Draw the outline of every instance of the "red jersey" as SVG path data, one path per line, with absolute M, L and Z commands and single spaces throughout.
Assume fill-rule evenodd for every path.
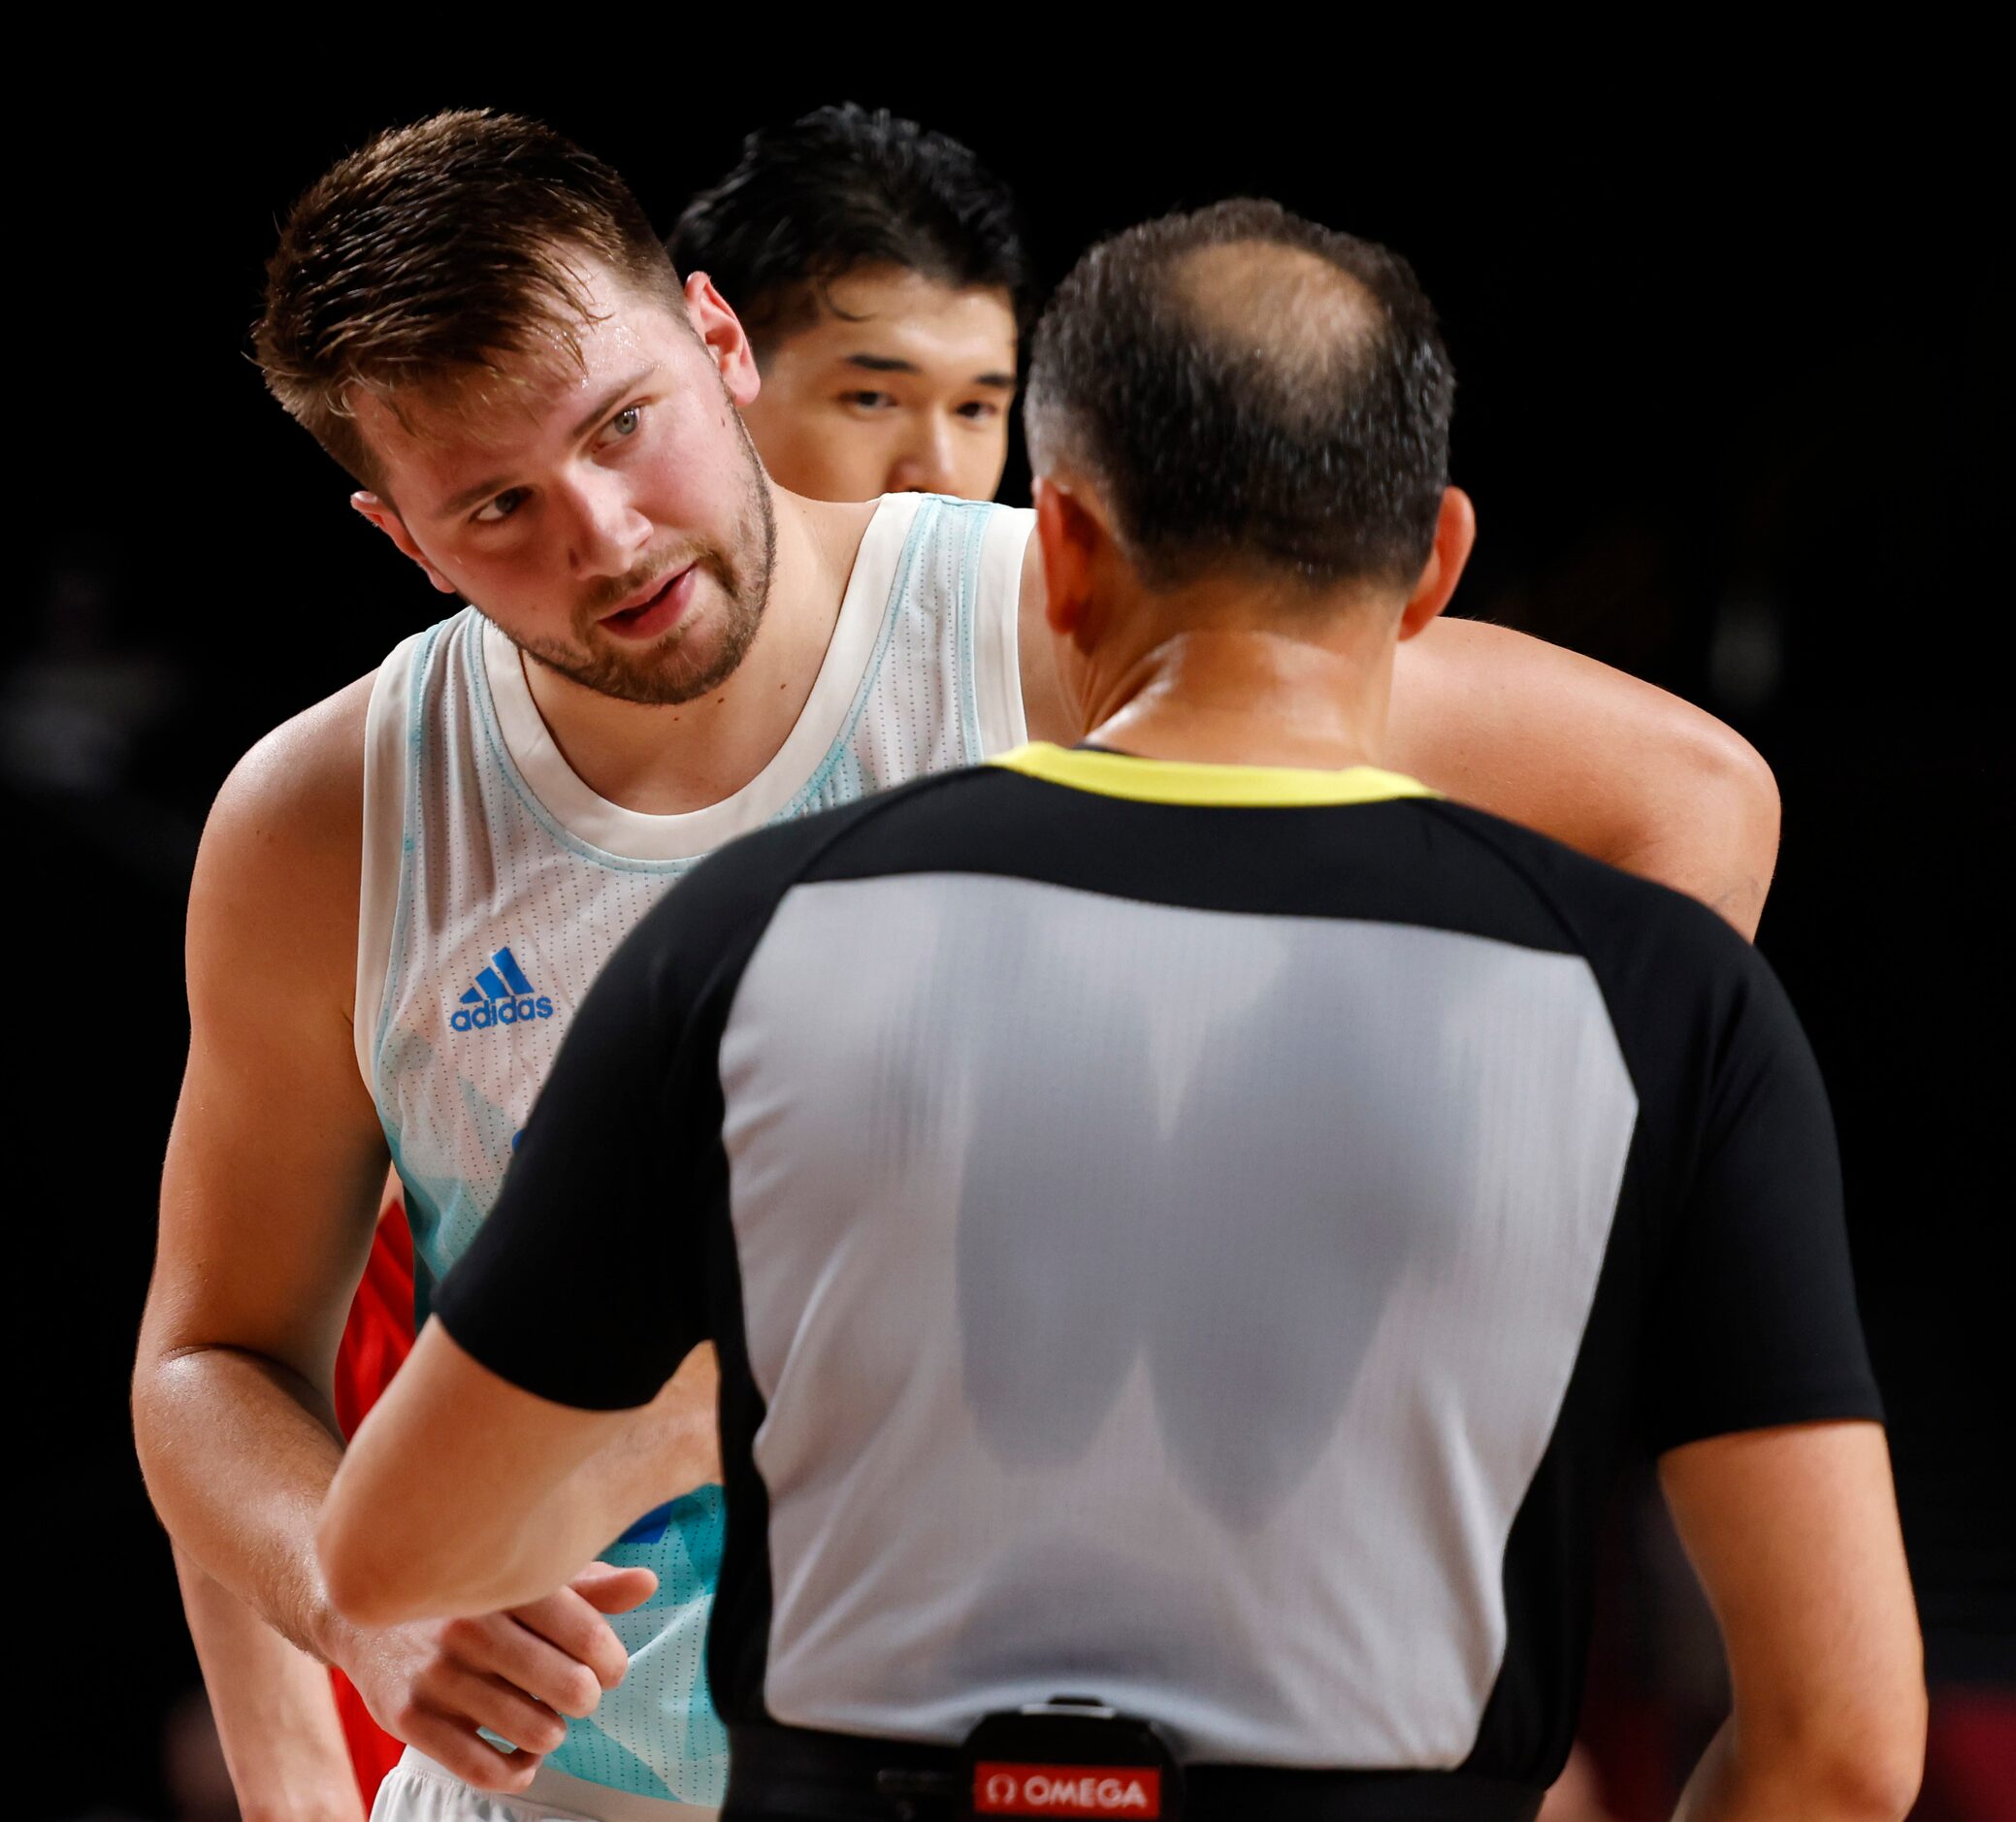
M 337 1358 L 334 1390 L 337 1417 L 345 1439 L 352 1436 L 415 1343 L 414 1272 L 410 1234 L 403 1202 L 395 1197 L 382 1212 L 368 1263 L 349 1315 Z M 380 1780 L 403 1754 L 403 1743 L 375 1724 L 360 1695 L 341 1671 L 332 1667 L 331 1675 L 338 1709 L 366 1808 L 371 1808 Z

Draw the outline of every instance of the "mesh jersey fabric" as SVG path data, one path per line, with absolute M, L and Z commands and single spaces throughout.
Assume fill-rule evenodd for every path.
M 357 998 L 359 1058 L 407 1194 L 420 1304 L 478 1231 L 498 1194 L 516 1140 L 573 1012 L 612 951 L 664 895 L 722 840 L 1011 746 L 1023 736 L 1017 649 L 1020 573 L 1033 516 L 1024 510 L 913 494 L 884 499 L 868 523 L 812 694 L 778 756 L 732 798 L 688 815 L 647 817 L 599 799 L 565 765 L 537 717 L 516 650 L 471 607 L 406 640 L 382 666 L 368 715 L 365 856 Z M 610 1620 L 632 1656 L 625 1679 L 548 1759 L 562 1773 L 619 1790 L 698 1803 L 720 1801 L 728 1747 L 705 1686 L 702 1644 L 722 1542 L 722 1493 L 709 1486 L 640 1517 L 603 1555 L 655 1570 L 660 1588 L 644 1607 Z

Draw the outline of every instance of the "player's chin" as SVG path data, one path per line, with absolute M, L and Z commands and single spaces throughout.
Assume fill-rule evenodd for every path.
M 699 700 L 726 682 L 738 667 L 746 651 L 704 627 L 655 654 L 648 667 L 639 667 L 637 677 L 640 699 L 667 704 L 680 704 Z
M 600 637 L 591 640 L 586 651 L 569 667 L 569 674 L 576 681 L 604 696 L 641 705 L 660 706 L 683 703 L 705 692 L 705 653 L 694 654 L 687 640 L 674 634 L 658 644 L 645 646 Z
M 685 704 L 705 697 L 732 674 L 733 666 L 721 664 L 719 654 L 690 652 L 682 649 L 638 680 L 639 699 L 667 705 Z

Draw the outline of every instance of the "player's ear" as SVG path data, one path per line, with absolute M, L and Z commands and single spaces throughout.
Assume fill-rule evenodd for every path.
M 1456 487 L 1445 488 L 1438 517 L 1434 542 L 1429 558 L 1403 610 L 1399 634 L 1402 639 L 1413 637 L 1441 613 L 1452 597 L 1475 543 L 1477 527 L 1475 507 L 1468 495 Z
M 705 273 L 696 271 L 684 280 L 684 293 L 689 322 L 713 362 L 732 400 L 739 409 L 755 402 L 761 383 L 757 364 L 745 328 Z
M 1032 497 L 1037 516 L 1037 537 L 1042 556 L 1046 596 L 1046 618 L 1056 634 L 1068 638 L 1082 625 L 1088 608 L 1094 564 L 1106 535 L 1103 524 L 1066 481 L 1040 475 L 1032 481 Z
M 438 569 L 419 547 L 395 507 L 390 502 L 367 490 L 358 490 L 349 497 L 354 509 L 384 533 L 402 553 L 421 568 L 436 588 L 444 593 L 458 593 L 456 585 Z

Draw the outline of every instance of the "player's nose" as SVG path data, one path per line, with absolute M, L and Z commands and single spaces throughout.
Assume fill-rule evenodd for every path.
M 892 492 L 915 491 L 937 493 L 956 492 L 957 471 L 948 428 L 934 419 L 919 424 L 893 466 L 885 491 Z
M 569 521 L 570 568 L 576 575 L 619 575 L 630 569 L 651 541 L 652 521 L 638 509 L 621 476 L 604 470 L 579 477 L 562 489 L 562 505 Z

